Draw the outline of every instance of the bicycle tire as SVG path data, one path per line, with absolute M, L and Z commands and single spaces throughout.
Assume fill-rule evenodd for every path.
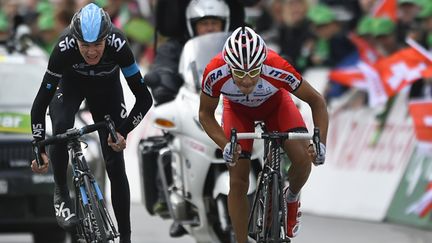
M 91 219 L 92 224 L 90 225 L 92 229 L 91 232 L 94 236 L 92 240 L 96 240 L 96 242 L 100 243 L 98 242 L 104 243 L 108 241 L 108 239 L 105 224 L 102 217 L 99 203 L 96 192 L 90 180 L 89 176 L 85 175 L 83 177 L 85 189 L 89 200 L 89 204 L 88 205 L 91 212 L 91 216 L 95 217 Z
M 83 205 L 84 205 L 83 199 L 80 190 L 80 186 L 76 186 L 78 187 L 75 187 L 75 194 L 77 198 L 75 204 L 77 215 L 79 222 L 76 229 L 77 230 L 76 235 L 76 241 L 81 243 L 83 239 L 86 242 L 91 242 L 88 232 L 91 230 L 89 224 L 89 218 L 91 218 L 86 216 L 91 214 L 91 213 L 88 207 L 84 207 Z
M 258 176 L 257 183 L 257 188 L 253 197 L 251 208 L 251 210 L 249 214 L 248 225 L 248 235 L 252 238 L 258 242 L 259 238 L 259 231 L 261 230 L 260 226 L 261 226 L 260 216 L 259 209 L 261 205 L 260 204 L 261 195 L 262 187 L 262 182 L 261 178 L 262 172 L 260 172 Z
M 272 185 L 271 192 L 272 192 L 271 199 L 271 210 L 272 208 L 271 215 L 271 231 L 270 238 L 274 240 L 280 240 L 281 222 L 280 205 L 281 199 L 280 195 L 281 197 L 279 182 L 279 178 L 277 174 L 273 172 L 271 180 L 271 187 Z
M 271 234 L 271 225 L 272 201 L 272 196 L 268 193 L 271 185 L 269 176 L 267 175 L 264 179 L 264 187 L 262 193 L 263 200 L 262 205 L 262 213 L 261 211 L 262 217 L 262 238 L 263 242 L 267 242 L 270 240 Z
M 100 211 L 105 228 L 108 235 L 108 239 L 114 241 L 114 238 L 118 238 L 119 234 L 109 213 L 104 200 L 103 199 L 103 195 L 99 195 L 101 196 L 98 196 L 98 203 Z M 94 189 L 95 189 L 97 194 L 102 193 L 96 181 L 93 183 Z

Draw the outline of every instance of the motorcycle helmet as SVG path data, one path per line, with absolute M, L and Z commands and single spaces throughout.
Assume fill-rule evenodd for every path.
M 187 7 L 186 12 L 186 20 L 188 32 L 191 37 L 195 37 L 195 25 L 198 20 L 211 17 L 218 18 L 222 20 L 224 25 L 224 31 L 227 33 L 229 28 L 230 10 L 228 6 L 224 0 L 191 0 Z
M 238 69 L 246 71 L 256 68 L 262 65 L 267 56 L 267 49 L 266 45 L 264 41 L 255 31 L 248 27 L 240 27 L 236 29 L 226 41 L 223 50 L 223 57 L 225 61 L 230 67 L 234 69 Z
M 88 43 L 92 43 L 100 41 L 105 38 L 111 33 L 112 27 L 112 23 L 109 16 L 107 12 L 106 12 L 95 4 L 91 3 L 84 7 L 78 12 L 74 14 L 70 25 L 71 33 L 77 40 Z

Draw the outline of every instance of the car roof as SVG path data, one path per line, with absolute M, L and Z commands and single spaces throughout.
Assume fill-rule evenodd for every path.
M 15 51 L 10 52 L 6 46 L 7 45 L 1 45 L 0 43 L 0 65 L 3 64 L 15 64 L 20 65 L 33 64 L 37 63 L 38 64 L 46 64 L 48 61 L 48 57 L 46 53 L 39 47 L 35 45 L 31 46 L 27 49 L 25 53 L 23 53 Z

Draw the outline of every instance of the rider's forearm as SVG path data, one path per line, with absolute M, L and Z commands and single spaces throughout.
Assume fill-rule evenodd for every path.
M 323 144 L 326 144 L 327 134 L 329 121 L 329 117 L 327 109 L 326 103 L 323 97 L 320 97 L 320 99 L 318 99 L 314 102 L 309 104 L 312 112 L 313 121 L 315 127 L 319 127 L 320 131 L 320 139 Z
M 51 79 L 46 74 L 42 82 L 38 92 L 34 100 L 31 110 L 31 126 L 33 137 L 34 139 L 41 140 L 45 138 L 45 117 L 48 106 L 55 92 L 59 82 L 59 80 Z
M 139 124 L 146 114 L 152 105 L 153 101 L 151 95 L 141 77 L 141 73 L 137 73 L 132 77 L 127 77 L 127 82 L 130 88 L 136 99 L 134 106 L 131 111 L 129 115 L 123 123 L 119 126 L 118 131 L 122 136 L 126 139 L 128 133 L 132 130 Z
M 213 116 L 200 112 L 199 115 L 199 119 L 201 124 L 203 128 L 211 139 L 212 139 L 222 150 L 229 141 L 225 136 L 224 132 L 222 128 Z

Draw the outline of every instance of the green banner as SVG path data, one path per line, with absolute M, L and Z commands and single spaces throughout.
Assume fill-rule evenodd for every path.
M 406 224 L 418 227 L 432 229 L 432 156 L 428 156 L 424 154 L 420 154 L 417 150 L 412 155 L 402 180 L 393 199 L 387 214 L 387 220 L 391 222 Z
M 0 132 L 13 133 L 22 133 L 31 134 L 31 122 L 30 115 L 28 114 L 23 113 L 7 112 L 0 112 Z

